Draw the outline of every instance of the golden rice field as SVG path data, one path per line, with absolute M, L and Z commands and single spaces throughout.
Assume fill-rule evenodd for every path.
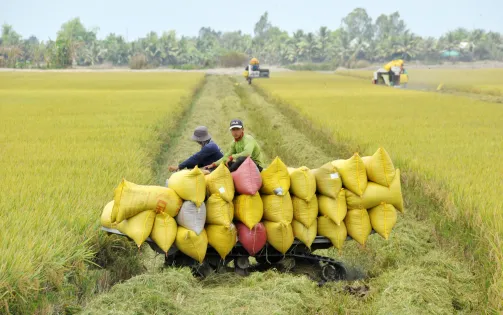
M 161 267 L 164 257 L 160 255 L 153 259 L 149 257 L 142 261 L 152 267 L 149 271 L 118 284 L 93 296 L 85 305 L 82 314 L 260 314 L 265 310 L 272 314 L 450 314 L 473 314 L 486 307 L 485 295 L 479 273 L 458 249 L 465 247 L 449 242 L 439 242 L 434 225 L 426 218 L 429 214 L 442 208 L 428 199 L 422 200 L 422 193 L 404 179 L 402 188 L 408 212 L 400 216 L 388 241 L 376 235 L 370 237 L 365 247 L 351 241 L 345 242 L 343 250 L 332 249 L 316 251 L 315 253 L 342 261 L 347 267 L 356 267 L 366 279 L 331 282 L 321 287 L 303 275 L 273 271 L 253 272 L 246 278 L 233 273 L 216 273 L 205 279 L 195 279 L 187 268 Z M 306 118 L 268 101 L 241 77 L 208 76 L 205 84 L 198 94 L 181 125 L 178 141 L 170 143 L 165 155 L 164 166 L 160 168 L 158 182 L 162 183 L 172 174 L 166 169 L 199 149 L 189 138 L 194 128 L 203 122 L 209 127 L 213 140 L 225 150 L 229 148 L 232 138 L 228 129 L 228 121 L 236 117 L 243 118 L 246 132 L 252 134 L 259 142 L 267 164 L 277 155 L 289 166 L 305 165 L 313 169 L 333 159 L 351 156 L 352 152 L 305 124 Z M 353 289 L 363 294 L 352 294 Z
M 404 200 L 413 210 L 398 221 L 394 239 L 388 243 L 376 237 L 366 249 L 349 243 L 344 254 L 329 250 L 328 254 L 368 268 L 373 275 L 368 282 L 370 295 L 363 298 L 346 293 L 346 283 L 333 283 L 321 288 L 306 278 L 272 272 L 253 274 L 247 279 L 223 274 L 199 282 L 185 269 L 159 272 L 156 266 L 144 274 L 102 291 L 96 290 L 97 283 L 90 280 L 91 296 L 87 296 L 81 275 L 89 271 L 93 257 L 89 244 L 97 233 L 101 211 L 113 195 L 113 190 L 122 178 L 141 184 L 158 184 L 168 176 L 167 165 L 175 164 L 198 149 L 188 138 L 194 126 L 206 123 L 220 146 L 227 147 L 230 137 L 227 126 L 229 119 L 239 116 L 258 139 L 268 157 L 280 155 L 291 163 L 319 165 L 330 158 L 323 147 L 311 138 L 322 133 L 297 125 L 309 120 L 342 143 L 361 148 L 363 155 L 373 154 L 378 146 L 385 147 L 398 167 L 404 170 L 405 180 L 410 173 L 418 174 L 426 188 L 440 190 L 456 207 L 446 207 L 444 215 L 463 223 L 467 222 L 478 231 L 473 240 L 482 239 L 483 246 L 475 256 L 492 262 L 488 299 L 494 309 L 503 309 L 501 298 L 503 287 L 502 263 L 503 207 L 501 200 L 503 164 L 499 162 L 503 153 L 503 107 L 499 104 L 478 101 L 457 96 L 375 86 L 368 81 L 330 74 L 300 73 L 276 73 L 268 80 L 255 80 L 251 86 L 227 77 L 215 76 L 204 80 L 205 86 L 188 107 L 203 79 L 203 73 L 21 73 L 0 73 L 0 313 L 70 313 L 75 303 L 86 307 L 88 314 L 179 312 L 198 314 L 208 312 L 228 313 L 261 311 L 266 304 L 273 313 L 351 313 L 430 312 L 445 313 L 456 309 L 463 313 L 477 310 L 482 299 L 470 256 L 465 260 L 454 245 L 442 242 L 425 217 L 416 221 L 417 211 L 433 206 L 428 200 L 421 202 L 404 182 Z M 266 101 L 258 90 L 300 112 L 295 121 L 275 103 Z M 468 86 L 500 86 L 496 75 L 484 81 L 477 75 L 480 80 Z M 141 262 L 154 265 L 163 257 L 152 258 L 147 255 Z M 58 294 L 71 295 L 73 300 L 61 299 Z
M 153 74 L 121 73 L 0 73 L 0 271 L 0 313 L 13 305 L 49 298 L 50 292 L 69 288 L 77 273 L 86 268 L 84 262 L 90 259 L 89 245 L 84 242 L 96 231 L 102 206 L 112 198 L 112 189 L 124 177 L 136 182 L 148 183 L 152 181 L 152 168 L 155 156 L 160 153 L 159 130 L 172 127 L 188 104 L 194 91 L 203 79 L 203 74 L 192 73 L 178 74 L 161 73 Z
M 426 87 L 435 88 L 442 84 L 444 90 L 456 91 L 461 92 L 480 94 L 484 94 L 498 97 L 503 96 L 503 69 L 499 68 L 495 69 L 437 69 L 434 68 L 430 69 L 408 69 L 409 77 L 409 84 L 411 88 L 418 87 Z M 342 73 L 371 80 L 374 71 L 366 70 L 345 70 L 340 72 Z
M 501 158 L 503 154 L 503 108 L 501 104 L 484 102 L 457 96 L 376 86 L 358 79 L 330 74 L 298 73 L 274 74 L 274 79 L 258 81 L 255 83 L 273 98 L 292 105 L 319 126 L 346 142 L 359 144 L 364 154 L 371 154 L 375 147 L 382 146 L 393 153 L 392 158 L 400 168 L 419 174 L 425 183 L 432 187 L 438 187 L 447 193 L 447 198 L 454 202 L 455 207 L 445 215 L 464 222 L 468 222 L 477 229 L 479 238 L 486 239 L 485 258 L 496 262 L 496 267 L 492 287 L 494 294 L 502 294 L 503 276 L 500 266 L 503 262 L 503 206 L 502 199 L 503 187 Z

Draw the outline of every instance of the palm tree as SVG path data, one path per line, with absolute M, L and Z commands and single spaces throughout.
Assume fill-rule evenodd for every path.
M 340 62 L 341 66 L 348 66 L 348 62 L 350 58 L 353 54 L 351 47 L 351 41 L 347 32 L 341 29 L 334 32 L 335 44 L 334 51 Z
M 93 41 L 90 45 L 86 46 L 84 50 L 84 60 L 86 64 L 91 64 L 89 65 L 93 66 L 96 64 L 100 64 L 104 60 L 106 53 L 106 49 L 104 49 L 99 41 Z
M 395 47 L 394 54 L 403 56 L 401 57 L 407 59 L 416 58 L 418 51 L 418 46 L 419 38 L 415 35 L 406 30 L 403 35 L 399 37 L 394 46 Z
M 295 50 L 296 60 L 300 61 L 304 61 L 304 59 L 306 55 L 308 47 L 307 48 L 308 45 L 305 39 L 305 35 L 303 30 L 297 30 L 293 35 L 293 42 L 295 46 Z
M 422 59 L 430 59 L 438 57 L 438 52 L 437 45 L 438 43 L 436 39 L 432 37 L 427 37 L 429 38 L 421 39 L 418 44 L 418 48 L 419 54 Z
M 319 29 L 318 33 L 319 43 L 319 52 L 320 62 L 324 62 L 328 59 L 328 55 L 327 48 L 329 46 L 330 42 L 330 33 L 327 27 L 323 26 Z
M 306 35 L 305 40 L 307 45 L 306 48 L 306 55 L 307 59 L 309 62 L 313 62 L 313 58 L 317 57 L 318 51 L 318 43 L 316 38 L 314 34 L 310 32 Z
M 172 30 L 168 32 L 164 32 L 159 41 L 159 47 L 161 54 L 162 64 L 176 64 L 177 60 L 176 59 L 178 55 L 179 51 L 178 45 L 176 37 L 176 32 Z

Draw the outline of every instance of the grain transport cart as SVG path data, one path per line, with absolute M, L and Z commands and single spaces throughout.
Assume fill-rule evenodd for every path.
M 164 252 L 149 236 L 146 241 L 151 248 L 158 253 L 165 255 L 165 266 L 184 267 L 190 267 L 194 275 L 200 277 L 205 277 L 209 275 L 213 272 L 221 273 L 228 272 L 233 272 L 245 276 L 252 272 L 259 272 L 274 268 L 282 272 L 291 272 L 299 274 L 305 274 L 320 285 L 328 281 L 353 280 L 358 272 L 348 270 L 343 263 L 331 258 L 313 254 L 312 252 L 321 249 L 327 249 L 333 247 L 331 242 L 327 237 L 317 236 L 312 245 L 310 250 L 303 243 L 296 239 L 293 244 L 287 252 L 283 254 L 273 248 L 270 244 L 266 243 L 263 249 L 254 256 L 256 263 L 251 263 L 249 254 L 238 241 L 233 249 L 223 261 L 217 251 L 208 244 L 207 252 L 203 263 L 201 264 L 192 258 L 184 254 L 173 244 L 166 256 Z M 114 234 L 126 237 L 128 236 L 115 229 L 101 227 L 101 229 L 109 234 Z M 352 240 L 348 235 L 347 241 Z M 372 230 L 372 234 L 376 233 Z

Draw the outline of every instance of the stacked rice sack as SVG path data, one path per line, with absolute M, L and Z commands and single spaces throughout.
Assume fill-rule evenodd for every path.
M 239 241 L 248 253 L 252 256 L 256 255 L 265 245 L 267 239 L 265 226 L 261 222 L 264 210 L 262 200 L 259 191 L 263 184 L 261 175 L 259 170 L 249 156 L 240 166 L 237 170 L 231 173 L 237 195 L 234 199 L 234 217 L 238 222 L 236 224 Z
M 294 236 L 310 248 L 317 234 L 318 201 L 316 195 L 316 179 L 314 173 L 308 168 L 304 166 L 298 168 L 287 168 L 290 176 L 290 192 L 292 196 L 293 216 L 292 224 Z
M 342 181 L 345 188 L 346 204 L 347 202 L 347 197 L 349 194 L 361 196 L 367 187 L 368 182 L 365 167 L 363 161 L 359 155 L 356 152 L 350 159 L 333 161 L 332 163 L 337 169 L 341 175 Z M 348 211 L 344 219 L 348 235 L 361 244 L 364 245 L 372 230 L 369 217 L 366 209 L 361 207 L 348 207 Z
M 174 243 L 182 252 L 200 262 L 204 260 L 209 243 L 223 259 L 230 253 L 238 240 L 251 256 L 255 255 L 268 243 L 281 253 L 286 253 L 293 243 L 295 237 L 310 247 L 317 235 L 329 238 L 335 248 L 341 249 L 348 235 L 361 244 L 365 245 L 372 229 L 387 240 L 397 219 L 397 210 L 403 212 L 403 202 L 400 180 L 400 170 L 395 168 L 389 155 L 382 147 L 374 155 L 361 158 L 357 153 L 347 160 L 335 160 L 313 170 L 306 167 L 288 168 L 278 156 L 267 168 L 260 172 L 252 160 L 248 157 L 235 172 L 231 173 L 223 164 L 206 176 L 197 168 L 174 173 L 168 180 L 168 187 L 139 185 L 123 180 L 115 190 L 114 199 L 105 206 L 101 218 L 102 226 L 117 229 L 132 238 L 139 247 L 149 236 L 166 254 Z
M 184 253 L 198 261 L 202 262 L 206 254 L 208 239 L 205 229 L 206 215 L 206 208 L 204 202 L 206 194 L 206 185 L 204 175 L 197 167 L 191 170 L 183 170 L 174 174 L 169 178 L 168 187 L 141 185 L 134 184 L 124 179 L 114 191 L 114 200 L 106 205 L 101 217 L 101 222 L 103 226 L 117 229 L 134 240 L 138 247 L 149 237 L 167 254 L 173 243 Z
M 292 226 L 293 214 L 293 209 L 291 197 L 289 192 L 290 188 L 290 176 L 286 165 L 277 156 L 270 165 L 261 172 L 262 182 L 262 186 L 260 190 L 264 209 L 264 223 L 266 230 L 268 243 L 280 252 L 284 254 L 293 244 L 294 238 Z
M 347 237 L 347 230 L 344 220 L 347 213 L 347 208 L 346 204 L 345 191 L 342 187 L 342 180 L 339 172 L 332 162 L 330 162 L 313 171 L 316 180 L 317 190 L 317 198 L 320 215 L 317 219 L 318 231 L 319 236 L 324 236 L 331 240 L 334 247 L 342 249 L 343 244 Z
M 400 170 L 395 168 L 388 153 L 383 148 L 379 148 L 374 155 L 362 158 L 356 152 L 350 159 L 344 160 L 336 160 L 331 163 L 337 170 L 341 176 L 346 198 L 347 212 L 344 221 L 347 230 L 347 234 L 364 246 L 373 228 L 383 238 L 388 239 L 392 229 L 396 222 L 397 216 L 396 209 L 403 211 L 403 201 L 400 182 Z
M 135 241 L 138 247 L 150 236 L 166 253 L 175 241 L 177 229 L 177 224 L 174 217 L 177 216 L 182 206 L 182 200 L 179 196 L 173 189 L 159 186 L 138 185 L 123 179 L 114 192 L 114 199 L 107 204 L 104 209 L 101 218 L 101 224 L 106 227 L 117 229 Z
M 168 187 L 172 188 L 184 201 L 182 206 L 176 218 L 178 225 L 177 233 L 175 243 L 177 248 L 185 254 L 202 263 L 206 254 L 208 243 L 208 237 L 205 229 L 206 217 L 206 207 L 204 202 L 206 195 L 206 186 L 205 177 L 200 168 L 196 167 L 191 170 L 182 170 L 171 175 L 168 182 Z
M 391 231 L 397 220 L 397 210 L 403 213 L 404 209 L 400 178 L 400 169 L 395 169 L 392 161 L 388 153 L 383 148 L 379 148 L 374 155 L 361 158 L 359 164 L 364 166 L 366 171 L 365 176 L 368 181 L 363 191 L 356 192 L 351 190 L 345 192 L 349 211 L 367 209 L 368 220 L 372 228 L 385 239 L 389 238 Z M 355 220 L 354 216 L 349 220 Z
M 214 171 L 205 177 L 206 181 L 207 191 L 208 198 L 206 202 L 206 230 L 209 244 L 216 250 L 223 260 L 231 252 L 237 241 L 237 230 L 233 223 L 234 213 L 234 206 L 233 202 L 235 191 L 232 175 L 226 165 L 220 164 Z

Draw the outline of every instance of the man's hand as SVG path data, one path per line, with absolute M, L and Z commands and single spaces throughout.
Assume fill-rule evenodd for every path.
M 170 172 L 178 171 L 179 170 L 178 166 L 169 166 L 168 169 Z
M 226 166 L 229 167 L 229 163 L 233 161 L 233 157 L 231 156 L 229 156 L 227 161 L 225 163 Z
M 216 164 L 214 163 L 211 164 L 203 167 L 203 169 L 206 169 L 207 171 L 207 169 L 216 167 Z

